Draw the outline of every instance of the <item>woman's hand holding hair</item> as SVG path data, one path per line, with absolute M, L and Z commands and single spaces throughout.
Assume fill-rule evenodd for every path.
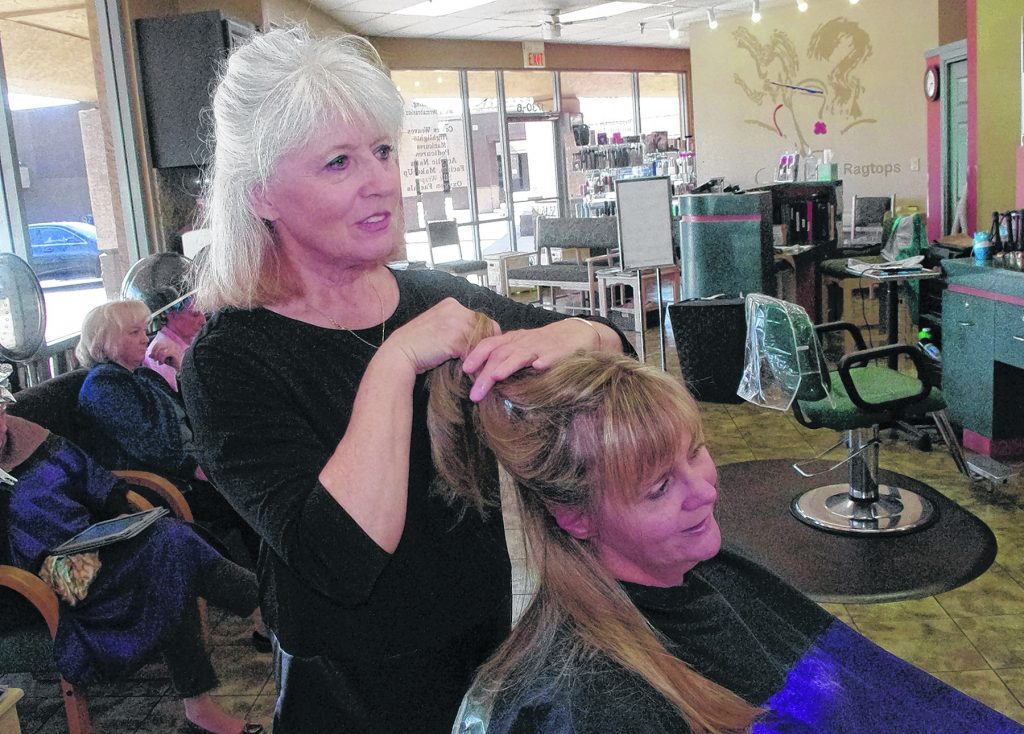
M 345 435 L 319 475 L 322 485 L 374 542 L 387 553 L 394 552 L 400 542 L 405 525 L 412 421 L 412 393 L 417 375 L 456 357 L 462 357 L 480 326 L 477 314 L 448 297 L 392 333 L 372 358 L 361 380 Z M 492 334 L 501 333 L 497 324 L 487 320 Z
M 467 308 L 452 298 L 446 298 L 398 329 L 387 338 L 381 349 L 381 353 L 397 350 L 406 358 L 416 374 L 421 374 L 451 359 L 464 356 L 477 327 L 477 313 Z M 500 327 L 492 321 L 492 335 L 501 335 Z
M 538 329 L 518 330 L 486 338 L 467 354 L 463 362 L 463 370 L 474 377 L 474 384 L 469 397 L 474 401 L 482 400 L 493 386 L 523 368 L 547 369 L 559 361 L 579 351 L 622 351 L 618 334 L 603 324 L 578 318 L 561 319 Z

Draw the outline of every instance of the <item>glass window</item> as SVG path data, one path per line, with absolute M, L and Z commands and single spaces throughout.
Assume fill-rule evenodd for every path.
M 500 164 L 501 154 L 501 144 L 499 112 L 497 108 L 496 73 L 492 71 L 467 71 L 474 174 L 479 218 L 483 221 L 506 217 L 503 202 L 504 183 L 503 179 L 504 169 Z
M 505 107 L 508 114 L 524 114 L 551 113 L 555 111 L 555 102 L 553 92 L 553 73 L 545 71 L 505 71 L 503 75 L 505 94 Z
M 423 229 L 428 221 L 454 219 L 460 222 L 472 221 L 468 191 L 469 173 L 458 71 L 442 71 L 412 70 L 392 72 L 392 77 L 405 99 L 405 122 L 400 148 L 405 226 L 407 232 Z
M 639 73 L 638 79 L 640 98 L 640 127 L 643 134 L 655 132 L 664 132 L 669 140 L 680 137 L 682 133 L 680 117 L 679 86 L 679 75 L 674 73 Z
M 562 72 L 560 76 L 563 111 L 582 115 L 584 122 L 595 135 L 598 144 L 623 142 L 624 138 L 637 134 L 634 128 L 631 73 L 595 72 Z
M 25 227 L 29 243 L 28 260 L 42 283 L 47 311 L 46 341 L 50 343 L 79 332 L 83 315 L 89 308 L 115 296 L 128 261 L 117 176 L 112 154 L 114 138 L 106 111 L 107 100 L 100 98 L 95 74 L 100 65 L 99 41 L 91 37 L 86 5 L 62 6 L 56 13 L 49 1 L 29 0 L 19 3 L 17 20 L 0 20 L 0 33 L 19 180 L 5 183 L 16 188 L 25 218 L 12 217 L 11 228 Z

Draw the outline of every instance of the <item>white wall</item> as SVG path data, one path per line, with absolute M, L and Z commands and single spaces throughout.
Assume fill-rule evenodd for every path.
M 809 0 L 810 10 L 801 14 L 794 3 L 765 9 L 761 23 L 753 24 L 747 14 L 723 17 L 714 31 L 701 22 L 690 27 L 695 125 L 699 178 L 721 175 L 742 186 L 770 182 L 782 150 L 832 148 L 844 186 L 844 196 L 896 194 L 899 204 L 925 205 L 927 177 L 926 101 L 922 88 L 924 52 L 938 45 L 938 0 L 863 0 L 855 6 L 844 0 Z M 774 82 L 822 90 L 825 94 L 810 94 L 778 86 Z

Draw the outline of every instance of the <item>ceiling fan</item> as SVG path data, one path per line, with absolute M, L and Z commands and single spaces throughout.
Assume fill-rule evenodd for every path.
M 597 17 L 575 20 L 561 20 L 561 11 L 558 7 L 544 11 L 547 17 L 539 23 L 534 23 L 527 27 L 541 28 L 543 37 L 546 40 L 557 39 L 561 37 L 563 28 L 573 25 L 596 22 L 606 20 L 606 17 Z M 508 15 L 521 13 L 523 11 L 511 11 Z

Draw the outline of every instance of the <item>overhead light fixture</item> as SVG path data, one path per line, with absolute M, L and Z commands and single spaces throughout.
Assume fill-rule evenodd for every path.
M 560 13 L 560 19 L 566 22 L 573 22 L 606 18 L 625 13 L 637 11 L 651 6 L 654 3 L 640 2 L 624 2 L 616 1 L 603 3 L 567 13 Z
M 669 38 L 675 40 L 680 37 L 680 33 L 676 26 L 674 16 L 669 18 L 668 22 L 669 32 Z
M 759 0 L 752 0 L 752 6 L 751 21 L 755 23 L 761 22 L 762 17 L 760 11 L 760 4 Z
M 806 0 L 797 0 L 797 7 L 800 12 L 806 12 L 809 6 Z
M 849 1 L 851 5 L 855 5 L 858 4 L 859 0 L 849 0 Z
M 427 0 L 402 9 L 390 11 L 394 14 L 437 17 L 451 14 L 486 4 L 493 0 Z
M 706 9 L 707 17 L 708 27 L 713 30 L 718 27 L 718 23 L 715 12 L 715 9 L 712 7 Z

